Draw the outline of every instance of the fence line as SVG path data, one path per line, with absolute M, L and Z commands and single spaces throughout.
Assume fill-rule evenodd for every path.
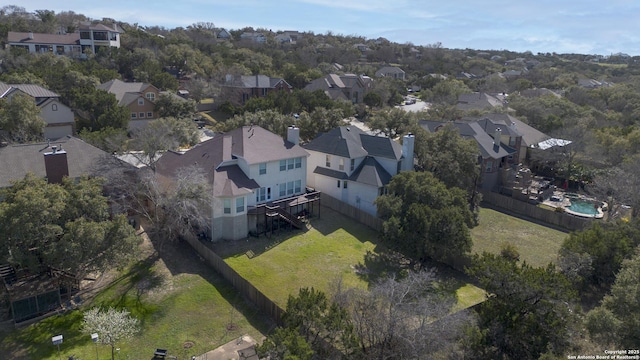
M 581 230 L 587 227 L 593 222 L 593 218 L 584 218 L 571 215 L 567 213 L 551 211 L 523 201 L 516 199 L 512 197 L 493 192 L 482 192 L 483 202 L 493 207 L 508 211 L 523 216 L 554 226 L 562 228 L 571 231 Z
M 321 193 L 321 204 L 333 210 L 373 229 L 380 232 L 382 229 L 383 220 L 360 209 L 335 198 L 330 196 L 325 193 Z
M 262 312 L 270 316 L 278 325 L 282 325 L 282 316 L 285 311 L 281 308 L 265 295 L 252 284 L 241 276 L 232 268 L 219 256 L 207 246 L 197 239 L 190 238 L 183 239 L 188 242 L 197 253 L 206 261 L 208 265 L 212 267 L 228 281 L 229 281 L 236 290 Z

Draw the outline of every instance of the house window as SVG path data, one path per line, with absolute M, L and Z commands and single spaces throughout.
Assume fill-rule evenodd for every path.
M 509 146 L 515 146 L 516 144 L 516 138 L 514 137 L 510 137 L 509 140 Z
M 147 112 L 147 118 L 153 118 L 153 112 Z
M 287 195 L 292 195 L 294 192 L 294 183 L 295 182 L 291 181 L 287 183 Z
M 326 155 L 326 167 L 330 168 L 331 166 L 331 155 Z
M 295 168 L 301 168 L 301 163 L 302 158 L 300 157 L 296 158 L 295 159 Z
M 264 88 L 262 90 L 262 96 L 267 96 L 267 90 L 268 89 Z
M 149 92 L 145 94 L 145 96 L 148 100 L 153 101 L 155 100 L 155 93 L 151 92 Z
M 355 167 L 355 159 L 350 159 L 350 171 L 353 171 Z
M 224 214 L 230 214 L 231 212 L 231 200 L 229 199 L 224 199 L 223 201 L 223 205 L 224 211 L 223 209 Z
M 80 38 L 83 39 L 91 39 L 91 35 L 89 31 L 81 31 L 80 34 Z
M 137 117 L 137 113 L 133 112 L 131 114 L 131 119 L 136 119 Z
M 493 161 L 488 161 L 486 164 L 486 168 L 485 172 L 491 172 L 493 163 L 491 162 Z
M 344 158 L 341 158 L 339 164 L 339 170 L 343 171 L 344 169 Z
M 238 197 L 240 198 L 236 198 L 236 213 L 240 213 L 244 212 L 244 197 Z
M 267 172 L 267 168 L 266 163 L 260 163 L 259 166 L 259 174 L 262 175 L 266 174 Z
M 288 170 L 292 170 L 294 167 L 294 159 L 288 159 L 287 162 L 287 168 Z
M 144 99 L 142 98 L 138 98 L 138 105 L 140 106 L 144 105 Z
M 337 187 L 340 188 L 341 181 L 339 180 L 337 180 Z
M 301 191 L 301 180 L 297 180 L 295 181 L 295 185 L 294 192 L 296 193 L 300 193 Z
M 138 118 L 145 118 L 145 113 L 144 112 L 140 112 L 138 116 L 140 117 Z
M 279 196 L 282 197 L 286 196 L 286 183 L 283 183 L 279 185 Z
M 286 160 L 280 160 L 280 164 L 279 162 L 280 167 L 280 171 L 285 171 L 286 169 Z
M 347 181 L 343 181 L 343 188 L 346 189 L 347 187 Z
M 57 111 L 58 109 L 57 104 L 52 104 L 52 111 Z
M 261 187 L 263 188 L 259 188 L 256 192 L 256 202 L 262 202 L 271 200 L 271 190 L 270 186 L 269 188 Z

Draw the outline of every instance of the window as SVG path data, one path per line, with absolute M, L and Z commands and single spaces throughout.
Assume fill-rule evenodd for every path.
M 347 187 L 347 181 L 343 181 L 343 188 L 346 189 Z
M 145 96 L 148 100 L 153 101 L 155 100 L 155 93 L 151 92 L 149 92 L 145 94 Z
M 223 200 L 224 206 L 223 204 L 224 210 L 224 214 L 230 214 L 231 212 L 231 200 L 229 199 L 225 199 Z
M 295 183 L 294 188 L 294 192 L 296 193 L 300 193 L 301 191 L 301 180 L 296 180 Z
M 340 185 L 341 181 L 339 180 L 337 180 L 337 187 L 340 188 Z
M 294 167 L 294 159 L 288 159 L 287 162 L 287 168 L 288 170 L 292 170 Z
M 264 163 L 260 163 L 259 166 L 259 174 L 262 175 L 263 175 L 267 173 L 267 169 L 266 165 L 268 164 Z
M 240 198 L 236 198 L 236 213 L 240 213 L 244 212 L 244 197 L 238 197 Z
M 350 171 L 353 171 L 355 167 L 355 159 L 350 159 Z
M 256 202 L 262 202 L 271 200 L 271 190 L 270 186 L 269 188 L 262 187 L 256 191 Z
M 280 167 L 280 171 L 285 171 L 286 169 L 286 160 L 280 160 L 280 164 L 279 162 Z
M 326 155 L 326 167 L 330 168 L 331 166 L 331 155 Z
M 341 158 L 339 164 L 339 170 L 343 171 L 344 169 L 344 158 Z
M 117 35 L 119 34 L 110 32 L 109 34 L 110 38 L 110 41 L 117 41 Z
M 138 98 L 138 105 L 140 106 L 144 105 L 144 99 L 142 98 Z
M 57 111 L 58 109 L 57 104 L 52 104 L 52 111 Z
M 83 39 L 91 39 L 91 35 L 89 31 L 81 31 L 80 34 L 80 38 Z
M 294 183 L 295 182 L 291 181 L 287 183 L 287 195 L 292 195 L 294 192 Z
M 153 118 L 153 112 L 147 112 L 147 118 Z
M 138 116 L 140 118 L 145 118 L 145 113 L 144 112 L 140 112 Z
M 489 160 L 486 164 L 486 171 L 484 172 L 491 172 L 493 163 L 490 161 Z
M 94 40 L 106 40 L 108 39 L 107 32 L 101 31 L 95 31 L 94 30 L 93 35 Z
M 509 146 L 515 146 L 516 144 L 516 138 L 514 137 L 510 137 L 509 140 Z
M 286 196 L 286 183 L 283 183 L 279 185 L 279 196 L 282 197 Z
M 302 159 L 300 156 L 299 158 L 295 158 L 295 168 L 301 168 L 301 165 Z
M 137 114 L 134 112 L 132 112 L 131 115 L 131 119 L 135 119 L 137 118 Z

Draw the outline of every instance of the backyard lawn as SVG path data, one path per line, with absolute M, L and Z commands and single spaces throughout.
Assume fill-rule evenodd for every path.
M 151 251 L 145 254 L 144 259 L 126 271 L 117 274 L 113 282 L 105 282 L 96 298 L 81 305 L 81 310 L 96 305 L 125 307 L 141 320 L 142 330 L 136 337 L 116 345 L 121 350 L 115 358 L 128 359 L 150 359 L 156 348 L 167 349 L 169 354 L 181 359 L 204 353 L 247 333 L 259 341 L 267 332 L 271 323 L 246 305 L 233 288 L 225 281 L 198 259 L 197 255 L 186 245 L 177 246 L 165 245 L 159 256 Z M 82 314 L 80 310 L 73 310 L 63 315 L 53 316 L 28 327 L 14 331 L 0 333 L 0 350 L 4 359 L 59 359 L 58 349 L 51 344 L 51 336 L 62 334 L 64 339 L 60 349 L 60 356 L 65 359 L 72 355 L 84 360 L 96 358 L 96 348 L 89 335 L 80 332 Z M 99 359 L 110 359 L 110 346 L 98 345 Z
M 545 266 L 550 262 L 556 263 L 558 252 L 562 243 L 569 234 L 534 223 L 487 208 L 480 208 L 479 225 L 471 230 L 473 242 L 473 252 L 479 254 L 483 252 L 499 253 L 502 244 L 509 242 L 517 248 L 521 259 L 534 266 Z
M 226 243 L 216 244 L 216 250 L 230 266 L 283 308 L 286 308 L 286 303 L 289 295 L 296 295 L 300 287 L 312 287 L 330 294 L 333 285 L 340 279 L 343 287 L 367 288 L 372 280 L 387 272 L 401 270 L 402 259 L 391 253 L 379 242 L 376 232 L 335 212 L 323 207 L 320 219 L 312 218 L 312 228 L 305 232 L 299 231 L 288 233 L 284 232 L 270 239 L 263 237 L 257 239 L 251 238 L 240 246 L 229 247 Z M 447 290 L 455 293 L 459 300 L 452 310 L 456 310 L 476 304 L 484 300 L 484 291 L 468 283 L 458 274 L 445 270 L 438 272 L 447 283 Z

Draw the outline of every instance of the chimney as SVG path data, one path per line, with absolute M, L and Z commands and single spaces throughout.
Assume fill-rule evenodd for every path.
M 222 154 L 223 156 L 222 160 L 224 161 L 228 161 L 232 159 L 232 136 L 230 135 L 223 135 L 223 142 L 222 147 L 223 145 Z
M 401 167 L 401 171 L 408 171 L 413 170 L 414 166 L 414 151 L 415 137 L 411 132 L 403 136 L 402 149 L 402 155 L 403 157 Z
M 28 36 L 29 40 L 33 40 L 34 39 L 34 35 L 33 32 L 30 31 L 28 34 Z
M 297 145 L 298 143 L 299 145 L 300 133 L 300 129 L 294 125 L 292 125 L 288 127 L 287 132 L 287 140 L 292 143 Z
M 494 131 L 493 138 L 494 142 L 494 146 L 500 146 L 501 140 L 501 129 L 496 127 L 496 128 Z
M 44 158 L 46 175 L 47 179 L 50 184 L 56 183 L 61 184 L 64 176 L 69 177 L 69 171 L 66 151 L 59 149 L 55 146 L 51 146 L 52 151 L 44 154 Z

